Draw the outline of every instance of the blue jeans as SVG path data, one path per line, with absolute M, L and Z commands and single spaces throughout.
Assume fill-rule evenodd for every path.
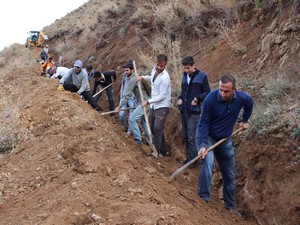
M 131 132 L 130 126 L 129 128 L 128 125 L 128 124 L 126 116 L 126 111 L 128 111 L 128 110 L 123 110 L 119 112 L 119 116 L 121 123 L 122 127 L 126 128 L 128 127 L 128 131 Z M 136 100 L 134 99 L 129 99 L 127 102 L 121 109 L 127 108 L 135 108 L 136 102 Z M 129 116 L 133 111 L 133 109 L 129 111 Z
M 198 114 L 193 114 L 189 115 L 182 115 L 181 119 L 182 123 L 183 138 L 185 143 L 186 153 L 186 162 L 188 162 L 190 161 L 197 156 L 198 152 L 196 146 L 195 135 L 196 137 L 196 130 L 198 122 L 200 118 L 200 115 Z
M 201 162 L 199 177 L 198 190 L 198 195 L 206 201 L 210 201 L 210 187 L 211 181 L 214 162 L 214 156 L 220 168 L 220 171 L 222 176 L 223 194 L 225 206 L 227 208 L 235 208 L 235 163 L 234 150 L 232 144 L 232 139 L 229 139 L 219 146 L 209 152 L 205 158 Z M 215 143 L 214 139 L 208 138 L 211 145 Z
M 139 104 L 136 108 L 130 115 L 128 121 L 129 125 L 129 129 L 130 128 L 135 140 L 137 140 L 141 141 L 142 139 L 141 134 L 137 121 L 140 120 L 141 120 L 142 125 L 145 133 L 148 140 L 150 140 L 150 136 L 148 131 L 144 114 L 144 112 L 143 108 L 141 104 Z M 147 113 L 150 109 L 150 106 L 149 105 L 146 109 Z

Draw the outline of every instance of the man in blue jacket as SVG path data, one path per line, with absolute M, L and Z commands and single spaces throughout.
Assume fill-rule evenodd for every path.
M 207 95 L 210 91 L 208 80 L 206 74 L 195 67 L 194 59 L 191 56 L 187 56 L 182 59 L 182 63 L 184 71 L 182 78 L 181 87 L 181 93 L 177 102 L 181 115 L 182 128 L 186 151 L 186 159 L 183 164 L 187 163 L 197 156 L 197 151 L 195 139 L 196 133 L 197 124 L 200 117 L 201 109 L 201 105 L 203 101 Z
M 220 140 L 231 136 L 236 120 L 242 108 L 243 110 L 242 121 L 239 126 L 245 129 L 249 127 L 248 121 L 252 113 L 253 107 L 253 100 L 251 96 L 242 91 L 236 90 L 236 79 L 231 75 L 223 75 L 219 81 L 219 88 L 212 91 L 204 100 L 201 118 L 197 127 L 196 139 L 197 149 L 199 149 L 198 155 L 202 158 L 200 169 L 198 191 L 198 195 L 207 202 L 210 200 L 210 186 L 212 175 L 214 160 L 214 156 L 218 163 L 222 177 L 223 187 L 223 195 L 225 206 L 231 213 L 239 215 L 236 209 L 235 202 L 235 164 L 234 151 L 231 138 L 221 144 L 208 153 L 207 148 Z

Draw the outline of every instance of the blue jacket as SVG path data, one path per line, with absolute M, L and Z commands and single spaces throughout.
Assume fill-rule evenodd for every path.
M 183 99 L 183 103 L 182 105 L 178 105 L 178 107 L 182 115 L 187 116 L 191 114 L 200 114 L 201 112 L 201 105 L 203 101 L 210 91 L 210 89 L 207 77 L 205 73 L 200 71 L 196 68 L 194 72 L 190 75 L 191 79 L 189 85 L 187 82 L 187 76 L 188 76 L 186 72 L 183 73 L 181 87 L 181 93 L 179 97 L 179 99 Z M 197 98 L 197 105 L 192 107 L 191 103 L 194 98 Z
M 196 134 L 196 140 L 197 148 L 205 147 L 205 148 L 209 147 L 207 144 L 208 136 L 212 138 L 217 141 L 224 138 L 231 136 L 234 126 L 239 115 L 241 109 L 243 109 L 242 118 L 242 122 L 247 122 L 250 117 L 252 113 L 253 107 L 253 100 L 251 96 L 246 93 L 242 91 L 235 90 L 233 98 L 230 102 L 223 102 L 219 93 L 219 89 L 214 89 L 205 99 L 203 105 L 203 110 L 201 116 L 200 122 L 198 124 Z

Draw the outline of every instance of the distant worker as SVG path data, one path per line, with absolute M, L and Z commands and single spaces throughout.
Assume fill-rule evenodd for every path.
M 48 55 L 43 49 L 40 54 L 40 62 L 41 64 L 47 61 L 48 57 Z
M 46 46 L 42 49 L 48 54 L 49 52 L 48 45 L 45 45 Z
M 68 73 L 70 69 L 66 67 L 60 67 L 62 66 L 57 67 L 55 66 L 51 68 L 50 68 L 47 73 L 50 75 L 50 78 L 55 78 L 60 79 Z
M 88 65 L 85 69 L 88 75 L 88 79 L 89 81 L 92 80 L 92 79 L 94 75 L 94 71 L 92 65 Z
M 74 68 L 69 69 L 68 73 L 60 79 L 58 90 L 61 91 L 65 89 L 65 90 L 69 90 L 71 92 L 76 92 L 84 97 L 92 107 L 98 111 L 102 111 L 101 107 L 96 103 L 90 91 L 90 87 L 87 74 L 86 71 L 82 70 L 82 65 L 83 65 L 82 61 L 78 60 L 74 62 Z M 66 82 L 66 81 L 70 80 L 70 82 Z
M 55 64 L 53 60 L 52 61 L 52 57 L 49 57 L 49 58 L 46 62 L 42 64 L 41 69 L 41 76 L 45 74 L 46 74 L 46 73 L 50 68 L 54 67 Z
M 105 71 L 101 73 L 99 71 L 95 71 L 93 76 L 95 80 L 93 89 L 92 94 L 95 95 L 97 90 L 100 85 L 101 89 L 106 88 L 105 90 L 106 92 L 109 103 L 109 107 L 110 111 L 113 111 L 114 109 L 114 99 L 113 88 L 111 84 L 116 81 L 116 71 Z M 97 103 L 102 95 L 102 93 L 99 94 L 95 96 L 95 100 Z M 113 81 L 112 79 L 113 76 Z
M 166 55 L 162 54 L 156 55 L 156 63 L 153 69 L 152 68 L 151 76 L 137 76 L 135 81 L 139 82 L 143 79 L 151 83 L 152 90 L 151 93 L 151 98 L 144 102 L 143 106 L 150 105 L 151 110 L 150 111 L 151 130 L 153 134 L 154 138 L 153 142 L 156 149 L 160 155 L 165 156 L 170 156 L 170 153 L 167 148 L 165 140 L 164 131 L 164 127 L 165 123 L 171 104 L 171 86 L 169 74 L 165 69 L 168 60 Z
M 133 76 L 133 72 L 134 70 L 133 66 L 133 62 L 134 61 L 130 60 L 124 65 L 123 64 L 124 72 L 124 73 L 122 77 L 120 93 L 120 103 L 125 97 L 127 98 L 126 105 L 125 103 L 121 109 L 128 108 L 135 108 L 136 102 L 136 98 L 132 92 L 131 95 L 126 97 L 126 95 L 128 84 L 130 80 Z M 122 128 L 125 131 L 127 131 L 127 135 L 131 135 L 132 134 L 131 129 L 128 125 L 127 115 L 126 110 L 123 110 L 119 112 L 119 117 L 121 122 Z M 134 110 L 129 110 L 129 117 L 132 112 Z
M 58 62 L 58 66 L 63 66 L 63 57 L 60 53 L 59 55 Z
M 181 88 L 181 92 L 178 98 L 177 104 L 180 111 L 181 117 L 182 128 L 184 143 L 185 143 L 186 157 L 184 164 L 187 163 L 197 156 L 198 151 L 197 151 L 195 138 L 197 125 L 200 118 L 201 108 L 202 103 L 205 98 L 210 91 L 208 80 L 206 74 L 195 67 L 194 59 L 190 56 L 187 56 L 182 59 L 182 63 L 184 72 L 182 76 Z
M 197 126 L 196 139 L 198 154 L 201 158 L 198 189 L 198 194 L 204 201 L 208 202 L 210 199 L 210 188 L 213 170 L 214 160 L 215 157 L 219 166 L 222 177 L 223 195 L 225 206 L 232 214 L 240 216 L 239 212 L 236 210 L 235 199 L 235 157 L 234 150 L 231 138 L 216 147 L 211 151 L 207 151 L 208 148 L 220 140 L 231 136 L 241 109 L 243 109 L 242 118 L 240 126 L 245 129 L 249 127 L 249 123 L 248 122 L 253 110 L 253 100 L 251 96 L 244 92 L 236 89 L 236 79 L 231 75 L 223 75 L 219 80 L 219 88 L 212 91 L 208 94 L 204 100 L 200 121 Z

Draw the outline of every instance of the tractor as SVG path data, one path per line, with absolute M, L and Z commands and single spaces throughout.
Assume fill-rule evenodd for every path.
M 48 39 L 47 35 L 45 35 L 43 31 L 31 31 L 27 32 L 28 34 L 28 36 L 26 40 L 25 47 L 42 47 L 43 41 Z

